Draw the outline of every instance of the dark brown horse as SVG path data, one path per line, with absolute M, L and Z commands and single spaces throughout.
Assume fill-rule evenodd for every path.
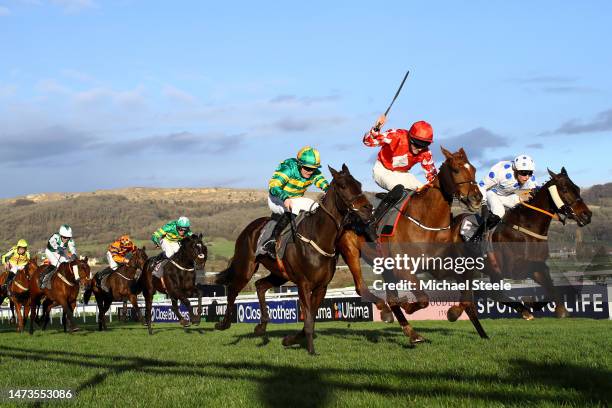
M 154 258 L 149 258 L 145 263 L 143 271 L 136 284 L 132 286 L 132 292 L 137 293 L 140 289 L 145 299 L 145 319 L 149 334 L 153 334 L 151 325 L 152 315 L 152 303 L 154 294 L 158 292 L 167 294 L 171 298 L 173 313 L 180 319 L 179 323 L 185 328 L 192 324 L 199 324 L 201 319 L 202 305 L 202 296 L 196 285 L 196 269 L 204 269 L 207 258 L 207 248 L 202 241 L 202 234 L 194 234 L 180 241 L 180 248 L 167 262 L 163 267 L 164 284 L 158 277 L 153 275 Z M 179 311 L 178 301 L 187 308 L 189 315 L 189 321 L 184 319 Z M 195 316 L 188 298 L 198 296 L 198 308 Z
M 16 321 L 15 316 L 14 305 L 8 294 L 8 287 L 5 286 L 6 280 L 8 279 L 9 273 L 8 271 L 3 271 L 5 272 L 0 273 L 0 305 L 2 305 L 5 299 L 9 297 L 9 304 L 11 313 L 10 324 L 14 324 Z
M 314 354 L 313 334 L 316 314 L 320 304 L 326 293 L 327 287 L 333 277 L 337 261 L 336 244 L 344 229 L 348 214 L 356 214 L 363 222 L 368 222 L 372 214 L 372 206 L 361 190 L 361 185 L 350 173 L 345 164 L 340 172 L 329 168 L 333 177 L 329 189 L 320 201 L 318 208 L 309 215 L 296 227 L 294 244 L 288 244 L 282 259 L 275 260 L 265 255 L 256 256 L 257 242 L 262 229 L 270 218 L 265 217 L 254 220 L 240 234 L 235 244 L 235 254 L 229 266 L 217 276 L 216 283 L 228 285 L 227 310 L 224 320 L 216 324 L 216 329 L 223 330 L 229 328 L 231 324 L 233 306 L 239 293 L 249 281 L 261 263 L 273 274 L 257 281 L 256 285 L 261 311 L 261 323 L 255 327 L 256 334 L 264 335 L 269 318 L 264 293 L 270 288 L 290 280 L 296 283 L 304 317 L 304 329 L 295 335 L 288 335 L 283 340 L 284 347 L 297 344 L 306 338 L 308 352 Z
M 63 310 L 63 324 L 64 332 L 70 331 L 71 332 L 78 331 L 78 327 L 74 324 L 73 315 L 81 282 L 86 286 L 91 282 L 91 274 L 87 256 L 83 259 L 73 259 L 72 261 L 61 263 L 51 278 L 50 289 L 40 287 L 40 273 L 46 270 L 50 266 L 46 265 L 41 265 L 31 275 L 29 288 L 30 296 L 30 334 L 33 334 L 37 308 L 42 300 L 43 317 L 43 330 L 45 330 L 49 321 L 50 311 L 55 306 L 61 306 Z
M 139 321 L 142 321 L 142 317 L 138 303 L 137 294 L 133 292 L 131 288 L 136 278 L 138 271 L 142 271 L 148 258 L 144 248 L 136 248 L 128 263 L 120 266 L 106 277 L 106 285 L 109 290 L 108 292 L 101 288 L 98 284 L 98 280 L 94 278 L 91 285 L 85 290 L 84 297 L 84 303 L 88 304 L 90 297 L 93 291 L 98 308 L 98 323 L 100 331 L 107 329 L 105 313 L 106 314 L 113 301 L 121 301 L 127 299 L 131 302 L 134 311 Z M 124 302 L 124 316 L 125 314 L 126 305 Z
M 380 246 L 366 245 L 365 238 L 350 230 L 343 234 L 339 243 L 339 250 L 358 284 L 355 289 L 365 300 L 374 301 L 380 309 L 385 310 L 384 302 L 371 293 L 361 277 L 361 256 L 369 263 L 376 257 L 394 257 L 399 254 L 418 258 L 424 249 L 428 256 L 456 256 L 451 245 L 457 241 L 451 230 L 451 204 L 455 197 L 473 211 L 480 207 L 482 196 L 475 181 L 475 168 L 469 161 L 463 148 L 453 154 L 441 146 L 445 159 L 435 180 L 429 185 L 412 195 L 398 222 L 393 237 L 380 237 Z M 404 332 L 414 344 L 425 339 L 414 330 L 405 317 L 401 308 L 410 314 L 428 306 L 429 298 L 426 292 L 419 289 L 419 278 L 408 270 L 392 269 L 385 272 L 383 276 L 387 282 L 409 281 L 418 289 L 413 291 L 416 301 L 410 302 L 398 299 L 396 291 L 387 291 L 387 301 Z M 461 298 L 469 317 L 480 336 L 486 338 L 486 334 L 479 321 L 471 290 L 461 292 Z M 471 278 L 469 273 L 459 275 L 445 270 L 426 270 L 437 279 L 452 278 L 462 282 Z M 416 244 L 429 244 L 422 247 Z
M 8 287 L 8 294 L 17 316 L 17 331 L 21 333 L 23 332 L 29 311 L 29 282 L 31 276 L 37 267 L 37 259 L 33 257 L 25 266 L 22 270 L 18 271 L 13 280 Z
M 492 234 L 493 250 L 489 255 L 484 272 L 489 276 L 492 282 L 499 282 L 502 278 L 519 279 L 530 278 L 545 288 L 556 304 L 555 312 L 558 318 L 569 316 L 559 293 L 553 284 L 546 261 L 549 257 L 549 251 L 547 237 L 552 218 L 558 219 L 564 222 L 566 218 L 573 219 L 580 228 L 590 223 L 592 214 L 580 195 L 580 188 L 573 183 L 564 167 L 558 175 L 549 170 L 551 179 L 535 191 L 531 199 L 508 210 L 499 225 Z M 533 316 L 530 311 L 523 303 L 511 299 L 504 294 L 496 293 L 497 300 L 515 309 L 527 320 L 532 320 Z M 460 305 L 449 309 L 449 318 L 454 319 L 458 318 L 464 310 Z M 468 214 L 463 214 L 455 218 L 454 227 L 456 234 L 462 220 Z M 543 308 L 548 302 L 540 302 L 531 305 L 535 311 Z

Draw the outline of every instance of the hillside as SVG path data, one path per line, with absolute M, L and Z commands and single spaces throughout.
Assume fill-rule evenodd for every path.
M 171 189 L 149 188 L 128 188 L 113 190 L 102 190 L 84 193 L 61 193 L 35 194 L 9 199 L 0 200 L 0 209 L 4 227 L 0 231 L 0 244 L 2 249 L 11 247 L 18 238 L 24 237 L 30 241 L 34 253 L 43 249 L 47 239 L 63 223 L 68 223 L 73 227 L 81 254 L 102 258 L 108 244 L 120 234 L 128 233 L 140 244 L 144 244 L 152 249 L 150 238 L 152 232 L 166 222 L 183 214 L 189 216 L 196 232 L 203 232 L 210 246 L 211 257 L 209 267 L 214 270 L 224 266 L 233 252 L 233 242 L 241 230 L 252 220 L 269 213 L 267 206 L 267 191 L 261 190 L 214 188 L 181 188 Z M 592 224 L 582 229 L 582 241 L 588 246 L 609 248 L 612 243 L 612 183 L 597 185 L 582 193 L 594 212 Z M 550 241 L 553 248 L 574 248 L 576 239 L 576 226 L 574 222 L 562 227 L 560 223 L 553 223 Z M 466 211 L 458 207 L 452 210 L 456 213 Z M 311 193 L 309 197 L 316 198 L 319 194 Z

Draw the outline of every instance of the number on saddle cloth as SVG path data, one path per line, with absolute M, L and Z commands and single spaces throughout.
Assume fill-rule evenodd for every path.
M 164 265 L 170 260 L 167 258 L 163 252 L 158 255 L 157 255 L 153 261 L 153 270 L 152 275 L 160 279 L 164 276 L 163 275 Z

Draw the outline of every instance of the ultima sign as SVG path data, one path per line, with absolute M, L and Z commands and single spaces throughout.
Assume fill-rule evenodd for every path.
M 316 321 L 350 321 L 354 322 L 363 321 L 373 321 L 373 315 L 372 304 L 362 302 L 360 298 L 331 298 L 329 299 L 324 299 L 318 310 L 316 317 Z M 304 317 L 302 312 L 300 309 L 299 320 L 303 321 Z

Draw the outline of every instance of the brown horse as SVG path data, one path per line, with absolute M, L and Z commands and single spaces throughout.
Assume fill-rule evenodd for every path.
M 0 272 L 0 305 L 2 305 L 5 299 L 9 297 L 9 304 L 11 313 L 10 324 L 14 324 L 16 321 L 15 316 L 14 305 L 8 294 L 8 287 L 5 287 L 5 283 L 9 275 L 8 271 Z
M 261 323 L 255 327 L 256 334 L 264 335 L 269 318 L 264 293 L 270 288 L 290 280 L 296 283 L 304 317 L 304 329 L 295 335 L 288 335 L 283 340 L 283 346 L 291 346 L 306 338 L 308 353 L 315 354 L 313 340 L 315 317 L 320 304 L 326 293 L 327 287 L 333 277 L 337 261 L 336 247 L 337 241 L 343 231 L 349 214 L 356 214 L 363 222 L 368 222 L 372 214 L 372 206 L 361 190 L 361 184 L 354 178 L 345 164 L 340 172 L 329 168 L 333 177 L 328 190 L 321 200 L 318 208 L 311 213 L 296 227 L 294 244 L 288 244 L 282 259 L 274 259 L 265 255 L 255 256 L 258 238 L 262 229 L 271 218 L 265 217 L 254 220 L 240 234 L 235 244 L 235 254 L 228 268 L 217 275 L 215 283 L 228 285 L 227 311 L 222 322 L 217 323 L 215 327 L 220 330 L 228 329 L 231 324 L 233 306 L 239 293 L 249 281 L 261 263 L 273 274 L 257 281 L 256 285 L 261 311 Z
M 142 274 L 132 287 L 132 293 L 137 293 L 141 289 L 145 300 L 145 320 L 149 334 L 153 334 L 151 323 L 152 317 L 152 303 L 154 294 L 158 292 L 166 294 L 170 297 L 174 314 L 179 318 L 179 322 L 183 327 L 187 327 L 191 324 L 199 324 L 201 320 L 202 306 L 202 295 L 196 285 L 196 269 L 204 269 L 208 257 L 207 248 L 202 241 L 202 234 L 194 234 L 180 241 L 180 249 L 162 266 L 163 270 L 164 284 L 158 277 L 153 275 L 154 258 L 149 258 L 145 263 Z M 198 306 L 197 313 L 195 316 L 188 298 L 198 296 Z M 183 318 L 179 310 L 178 301 L 187 308 L 189 315 L 189 321 Z
M 429 185 L 412 195 L 398 222 L 393 237 L 380 237 L 378 246 L 366 245 L 365 238 L 350 230 L 345 232 L 339 240 L 339 250 L 350 269 L 356 282 L 356 290 L 364 299 L 376 302 L 379 309 L 386 310 L 384 302 L 371 293 L 362 278 L 360 261 L 361 257 L 370 263 L 376 256 L 393 257 L 397 255 L 417 257 L 422 254 L 423 247 L 417 244 L 425 243 L 429 256 L 456 256 L 452 244 L 457 241 L 450 228 L 452 218 L 451 209 L 452 200 L 456 198 L 474 212 L 480 207 L 482 196 L 475 181 L 475 168 L 469 161 L 463 148 L 454 153 L 440 147 L 445 159 L 435 180 Z M 419 279 L 417 275 L 405 270 L 392 269 L 384 272 L 385 281 L 408 281 L 418 289 L 413 291 L 417 302 L 409 302 L 398 299 L 396 290 L 387 291 L 387 301 L 404 332 L 413 344 L 424 341 L 423 337 L 415 331 L 406 319 L 401 308 L 410 314 L 429 306 L 429 297 L 424 291 L 419 289 Z M 480 336 L 486 338 L 486 334 L 479 321 L 471 290 L 461 292 L 461 300 L 470 319 Z M 468 280 L 472 276 L 468 273 L 459 275 L 442 270 L 427 270 L 437 279 L 451 277 L 461 282 Z
M 90 268 L 88 264 L 88 259 L 86 256 L 83 260 L 75 259 L 69 262 L 61 263 L 51 278 L 50 289 L 40 287 L 40 275 L 49 265 L 41 265 L 31 275 L 29 288 L 30 296 L 30 334 L 33 334 L 36 317 L 36 311 L 42 300 L 43 316 L 43 330 L 45 330 L 49 321 L 50 310 L 55 306 L 61 306 L 63 310 L 63 324 L 64 332 L 67 332 L 69 327 L 71 333 L 79 330 L 73 320 L 73 312 L 76 307 L 77 295 L 78 297 L 80 281 L 86 286 L 91 282 Z
M 492 233 L 493 250 L 489 254 L 484 272 L 489 276 L 492 282 L 499 282 L 502 278 L 519 279 L 530 278 L 545 288 L 556 304 L 555 312 L 557 317 L 562 318 L 569 315 L 561 297 L 554 285 L 546 261 L 549 257 L 547 235 L 552 219 L 558 219 L 564 223 L 566 218 L 574 219 L 580 228 L 590 223 L 593 214 L 580 196 L 580 188 L 573 183 L 564 167 L 558 175 L 549 170 L 551 179 L 535 191 L 531 199 L 508 210 L 499 226 Z M 522 303 L 511 299 L 504 294 L 494 293 L 496 300 L 515 309 L 528 321 L 534 318 L 529 309 Z M 454 320 L 462 314 L 463 308 L 459 305 L 449 309 L 449 319 Z M 453 230 L 458 230 L 462 220 L 467 214 L 463 214 L 455 218 Z M 535 311 L 542 308 L 549 302 L 538 302 L 532 306 Z
M 23 332 L 29 311 L 29 282 L 31 276 L 37 267 L 37 259 L 33 257 L 25 266 L 22 270 L 18 271 L 13 280 L 8 287 L 8 294 L 11 301 L 11 305 L 17 313 L 17 330 L 20 334 Z
M 84 303 L 88 304 L 92 291 L 95 296 L 98 309 L 98 323 L 100 331 L 107 329 L 105 315 L 114 300 L 118 301 L 127 299 L 131 302 L 134 311 L 139 321 L 142 321 L 142 317 L 138 303 L 137 294 L 131 290 L 132 283 L 135 281 L 138 270 L 142 271 L 148 258 L 144 248 L 136 248 L 127 264 L 121 265 L 106 278 L 106 285 L 109 289 L 108 293 L 98 285 L 98 280 L 94 278 L 91 285 L 84 291 Z M 126 305 L 124 302 L 124 316 L 125 314 Z

